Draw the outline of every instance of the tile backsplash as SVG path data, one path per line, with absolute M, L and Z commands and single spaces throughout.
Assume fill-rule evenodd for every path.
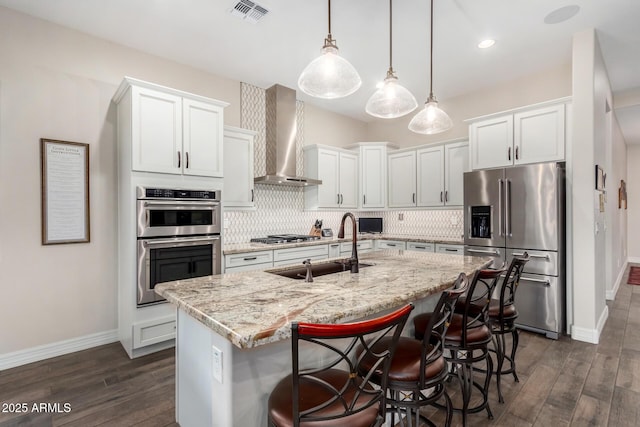
M 323 219 L 323 228 L 332 228 L 336 235 L 344 211 L 304 211 L 303 188 L 260 184 L 255 186 L 255 210 L 224 211 L 224 244 L 248 242 L 252 237 L 263 237 L 269 234 L 287 233 L 308 234 L 316 219 Z M 461 240 L 463 228 L 463 213 L 461 209 L 443 210 L 420 210 L 356 212 L 356 217 L 383 217 L 383 232 L 392 234 L 427 236 L 444 240 Z M 258 132 L 254 145 L 255 161 L 255 176 L 263 175 L 265 171 L 265 93 L 263 89 L 247 84 L 241 83 L 241 127 Z M 296 160 L 298 174 L 302 175 L 304 132 L 303 126 L 304 104 L 298 100 L 297 106 L 298 128 L 297 152 Z M 346 232 L 350 235 L 350 225 Z

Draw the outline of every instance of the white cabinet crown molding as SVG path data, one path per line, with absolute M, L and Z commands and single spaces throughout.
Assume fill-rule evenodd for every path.
M 535 109 L 542 108 L 559 104 L 568 103 L 572 102 L 572 96 L 567 96 L 569 97 L 564 97 L 550 100 L 506 110 L 501 111 L 492 113 L 463 120 L 463 122 L 472 124 L 474 122 L 481 121 L 498 117 L 510 114 L 513 114 L 530 110 Z

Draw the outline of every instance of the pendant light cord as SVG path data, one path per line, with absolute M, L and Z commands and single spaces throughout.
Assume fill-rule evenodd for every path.
M 332 39 L 331 30 L 331 0 L 328 0 L 328 37 L 330 41 Z
M 433 0 L 431 0 L 430 13 L 430 85 L 429 100 L 433 99 L 432 83 L 433 81 Z
M 392 62 L 392 0 L 389 0 L 389 64 L 390 64 L 389 68 L 389 72 L 393 73 Z

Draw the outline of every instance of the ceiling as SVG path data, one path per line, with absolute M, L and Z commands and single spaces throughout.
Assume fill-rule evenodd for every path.
M 255 24 L 229 14 L 236 0 L 1 0 L 1 5 L 124 45 L 265 88 L 277 83 L 296 88 L 299 73 L 319 52 L 327 32 L 327 2 L 323 0 L 258 0 L 270 12 Z M 640 87 L 640 0 L 441 0 L 434 3 L 434 94 L 442 100 L 571 62 L 572 35 L 589 28 L 596 28 L 614 94 Z M 332 32 L 342 55 L 350 61 L 359 72 L 363 81 L 362 87 L 350 97 L 329 101 L 310 98 L 298 90 L 298 98 L 329 110 L 367 121 L 374 120 L 364 113 L 364 105 L 378 83 L 384 78 L 389 65 L 388 0 L 333 0 L 332 5 Z M 427 99 L 428 87 L 429 2 L 425 0 L 396 0 L 394 4 L 393 65 L 401 82 L 415 95 L 420 104 Z M 545 16 L 566 5 L 580 5 L 579 13 L 565 22 L 545 25 Z M 475 46 L 486 37 L 496 39 L 495 47 L 483 50 Z M 625 111 L 625 116 L 640 117 L 639 106 Z M 640 144 L 640 130 L 636 139 Z

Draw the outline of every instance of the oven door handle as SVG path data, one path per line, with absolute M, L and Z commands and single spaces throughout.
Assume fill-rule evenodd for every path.
M 217 236 L 213 237 L 196 237 L 192 238 L 184 237 L 186 238 L 166 239 L 152 239 L 144 240 L 143 244 L 147 246 L 169 245 L 176 246 L 184 246 L 196 243 L 205 242 L 214 242 L 220 239 L 220 237 Z
M 159 207 L 163 206 L 172 207 L 184 207 L 189 208 L 193 207 L 202 208 L 207 208 L 209 207 L 214 208 L 219 206 L 219 201 L 207 200 L 209 201 L 185 201 L 179 200 L 175 201 L 167 200 L 161 201 L 144 201 L 144 207 Z

